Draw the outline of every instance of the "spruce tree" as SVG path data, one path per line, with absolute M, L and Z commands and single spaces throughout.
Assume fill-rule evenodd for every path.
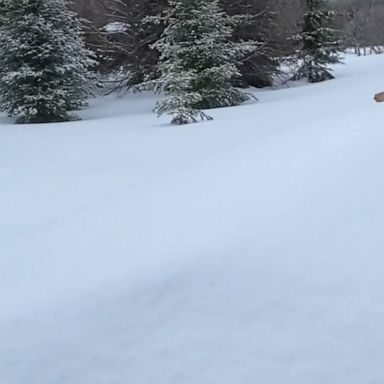
M 297 54 L 300 66 L 294 79 L 307 78 L 309 82 L 313 83 L 328 80 L 334 78 L 332 71 L 329 67 L 330 64 L 341 63 L 340 54 L 342 50 L 342 45 L 337 32 L 332 27 L 332 21 L 336 14 L 335 12 L 326 8 L 326 1 L 322 0 L 306 0 L 307 10 L 303 16 L 303 27 L 302 31 L 296 38 L 300 45 L 300 49 Z
M 69 11 L 64 0 L 4 0 L 5 13 L 0 33 L 0 108 L 11 116 L 18 116 L 17 123 L 36 123 L 55 122 L 71 120 L 77 117 L 67 112 L 81 108 L 92 92 L 91 77 L 89 69 L 93 63 L 89 56 L 82 40 L 79 21 L 75 14 Z
M 229 16 L 220 8 L 218 0 L 169 0 L 169 5 L 164 14 L 148 20 L 155 23 L 165 22 L 166 26 L 162 37 L 153 46 L 160 52 L 159 77 L 154 80 L 146 82 L 139 88 L 165 92 L 166 97 L 157 103 L 155 110 L 160 116 L 165 113 L 172 115 L 172 124 L 184 124 L 212 118 L 201 110 L 220 107 L 237 105 L 247 100 L 250 96 L 233 86 L 233 80 L 241 76 L 237 65 L 241 58 L 255 50 L 256 45 L 253 41 L 237 42 L 232 41 L 233 28 L 239 22 L 240 18 L 235 16 Z

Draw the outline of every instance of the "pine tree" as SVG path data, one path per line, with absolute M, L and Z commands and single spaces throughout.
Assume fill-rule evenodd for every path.
M 253 41 L 243 42 L 235 42 L 231 40 L 234 27 L 241 17 L 229 16 L 220 8 L 218 0 L 169 0 L 169 6 L 163 15 L 151 18 L 149 21 L 156 23 L 166 22 L 166 26 L 161 39 L 153 45 L 161 53 L 159 68 L 160 75 L 157 79 L 143 83 L 139 88 L 165 92 L 167 97 L 157 103 L 155 110 L 160 116 L 165 113 L 172 115 L 172 124 L 184 124 L 212 118 L 201 110 L 220 107 L 237 105 L 247 100 L 250 96 L 234 87 L 232 83 L 234 79 L 241 76 L 237 66 L 240 59 L 256 49 L 256 45 Z
M 302 32 L 295 38 L 301 45 L 297 55 L 300 63 L 300 67 L 294 79 L 307 78 L 309 82 L 313 83 L 328 80 L 334 78 L 332 71 L 329 67 L 330 64 L 341 63 L 340 54 L 342 50 L 342 45 L 337 33 L 331 26 L 332 21 L 336 14 L 335 12 L 326 8 L 326 2 L 323 0 L 306 0 L 307 6 L 307 11 L 303 17 L 303 27 Z
M 4 0 L 5 12 L 3 23 L 0 32 L 0 107 L 11 116 L 18 116 L 17 123 L 37 123 L 67 121 L 76 118 L 68 112 L 84 106 L 86 100 L 92 93 L 91 77 L 89 69 L 93 62 L 90 58 L 82 40 L 80 30 L 80 25 L 76 15 L 68 10 L 65 0 Z
M 242 87 L 253 86 L 251 87 L 262 88 L 268 86 L 272 86 L 277 76 L 281 75 L 280 66 L 280 58 L 282 55 L 281 46 L 278 46 L 278 32 L 283 34 L 283 23 L 276 17 L 278 16 L 276 0 L 220 0 L 220 4 L 229 15 L 239 15 L 237 14 L 249 15 L 249 17 L 234 28 L 234 41 L 249 40 L 253 40 L 259 43 L 257 48 L 254 52 L 243 59 L 239 68 L 243 78 L 237 80 L 235 83 Z M 289 0 L 287 5 L 287 0 L 283 0 L 285 13 L 287 8 L 293 0 Z M 283 47 L 287 48 L 286 40 Z

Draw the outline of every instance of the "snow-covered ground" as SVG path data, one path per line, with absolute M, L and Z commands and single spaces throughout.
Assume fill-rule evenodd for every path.
M 142 95 L 116 101 L 112 98 L 97 99 L 90 109 L 82 112 L 83 122 L 53 125 L 15 126 L 1 116 L 0 135 L 0 384 L 383 384 L 384 373 L 384 105 L 373 103 L 373 94 L 384 89 L 384 55 L 359 58 L 349 57 L 347 66 L 336 67 L 337 81 L 257 93 L 260 102 L 234 108 L 211 111 L 215 121 L 179 127 L 167 125 L 167 117 L 158 120 L 151 114 L 154 98 Z

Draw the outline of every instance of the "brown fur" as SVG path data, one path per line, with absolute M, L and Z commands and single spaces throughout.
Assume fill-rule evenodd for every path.
M 377 93 L 374 97 L 374 100 L 378 103 L 384 102 L 384 92 L 379 92 L 381 93 Z

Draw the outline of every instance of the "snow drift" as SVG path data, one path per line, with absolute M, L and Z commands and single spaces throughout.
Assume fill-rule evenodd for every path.
M 348 65 L 336 68 L 337 81 L 257 93 L 260 102 L 239 107 L 212 111 L 215 121 L 175 128 L 152 116 L 153 98 L 141 95 L 118 101 L 107 98 L 96 101 L 90 110 L 82 111 L 83 121 L 53 125 L 15 126 L 3 116 L 0 131 L 0 382 L 6 384 L 213 384 L 250 384 L 381 383 L 384 379 L 382 339 L 384 335 L 384 233 L 384 109 L 372 101 L 373 94 L 384 87 L 384 56 L 361 58 L 348 58 Z

